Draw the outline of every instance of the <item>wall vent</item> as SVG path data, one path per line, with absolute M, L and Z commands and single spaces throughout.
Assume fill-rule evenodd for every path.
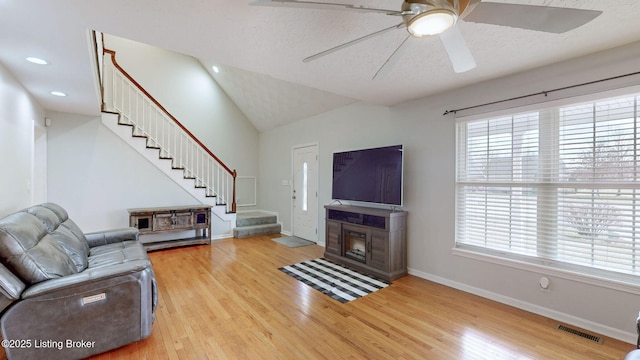
M 560 324 L 556 324 L 556 329 L 584 338 L 590 341 L 602 344 L 604 343 L 604 340 L 600 337 L 586 333 L 582 331 L 572 328 Z

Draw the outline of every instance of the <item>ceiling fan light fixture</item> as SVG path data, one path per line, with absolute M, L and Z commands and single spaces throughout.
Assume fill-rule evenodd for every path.
M 437 35 L 444 32 L 456 24 L 458 17 L 454 12 L 446 9 L 435 9 L 437 10 L 432 10 L 421 13 L 413 17 L 407 24 L 407 28 L 410 34 L 415 37 L 420 37 L 430 35 Z

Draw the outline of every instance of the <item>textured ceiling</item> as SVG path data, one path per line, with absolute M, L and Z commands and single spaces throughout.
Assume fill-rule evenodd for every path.
M 387 75 L 375 80 L 370 80 L 389 55 L 406 36 L 406 30 L 399 29 L 308 63 L 301 62 L 303 58 L 336 45 L 398 23 L 398 18 L 385 15 L 310 9 L 248 6 L 248 0 L 106 0 L 0 0 L 0 63 L 9 69 L 43 106 L 49 110 L 88 114 L 98 113 L 99 107 L 92 71 L 91 53 L 88 47 L 88 28 L 194 56 L 209 68 L 215 64 L 226 70 L 214 76 L 248 118 L 262 131 L 360 100 L 375 104 L 390 105 L 626 44 L 640 40 L 640 2 L 633 0 L 550 0 L 491 1 L 601 10 L 603 14 L 588 24 L 563 34 L 552 34 L 462 21 L 458 25 L 477 63 L 476 69 L 460 74 L 454 73 L 438 38 L 410 39 L 406 51 Z M 402 2 L 397 0 L 354 0 L 344 2 L 371 7 L 398 9 Z M 50 60 L 50 65 L 40 67 L 24 62 L 26 56 L 40 56 Z M 53 98 L 47 93 L 52 90 L 60 90 L 70 94 L 65 98 Z
M 276 79 L 271 76 L 248 71 L 228 66 L 223 66 L 210 61 L 201 60 L 201 62 L 227 94 L 251 121 L 260 132 L 329 111 L 335 108 L 355 102 L 357 100 L 294 83 Z M 213 65 L 221 68 L 219 73 L 213 73 Z

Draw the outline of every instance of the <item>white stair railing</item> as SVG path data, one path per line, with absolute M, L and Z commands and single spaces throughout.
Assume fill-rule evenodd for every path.
M 119 113 L 120 117 L 120 124 L 132 126 L 134 137 L 143 137 L 147 139 L 147 148 L 158 148 L 160 158 L 172 159 L 172 168 L 184 170 L 184 178 L 194 179 L 195 187 L 205 189 L 205 195 L 209 197 L 216 197 L 216 204 L 225 205 L 228 213 L 236 213 L 235 188 L 236 171 L 232 170 L 221 161 L 125 71 L 117 63 L 115 56 L 115 51 L 105 49 L 104 73 L 104 110 Z

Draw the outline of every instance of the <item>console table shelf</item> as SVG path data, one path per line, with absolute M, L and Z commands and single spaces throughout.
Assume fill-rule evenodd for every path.
M 326 205 L 326 238 L 325 257 L 371 275 L 390 281 L 397 279 L 407 274 L 406 212 L 373 208 L 339 205 Z
M 206 244 L 210 244 L 211 240 L 211 224 L 210 219 L 211 209 L 211 205 L 196 205 L 192 206 L 157 207 L 147 208 L 136 208 L 128 209 L 130 221 L 130 226 L 139 229 L 140 235 L 149 235 L 169 232 L 188 231 L 193 230 L 195 233 L 193 237 L 180 238 L 165 240 L 141 240 L 146 250 L 150 251 L 190 245 Z

